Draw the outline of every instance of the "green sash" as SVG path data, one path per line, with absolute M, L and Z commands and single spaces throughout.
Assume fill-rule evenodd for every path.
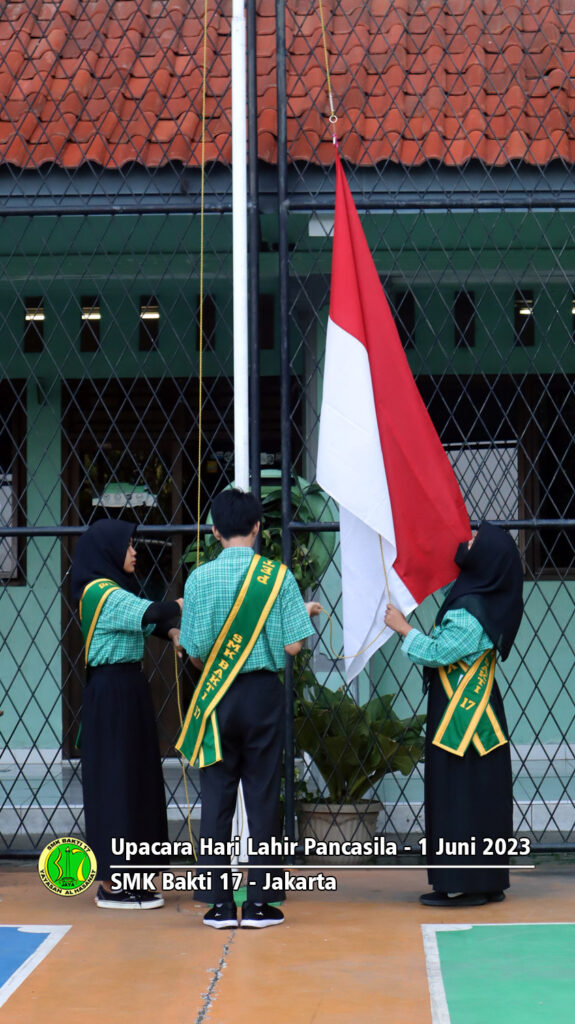
M 101 578 L 93 581 L 87 585 L 82 594 L 79 606 L 79 611 L 85 647 L 85 663 L 87 666 L 89 649 L 95 628 L 104 603 L 113 591 L 121 589 L 118 585 L 109 579 Z
M 480 756 L 485 755 L 508 741 L 489 702 L 493 686 L 496 658 L 495 649 L 484 652 L 471 666 L 463 661 L 439 669 L 440 680 L 449 699 L 449 703 L 432 742 L 436 746 L 462 757 L 472 741 Z
M 286 571 L 285 565 L 254 554 L 247 573 L 228 616 L 207 659 L 184 721 L 181 732 L 175 746 L 193 765 L 198 758 L 200 769 L 222 760 L 220 740 L 215 711 L 216 706 L 232 684 L 251 652 L 279 593 Z

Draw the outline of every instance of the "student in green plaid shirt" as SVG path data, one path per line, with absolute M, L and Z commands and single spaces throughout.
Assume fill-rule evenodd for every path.
M 253 556 L 253 548 L 249 546 L 226 545 L 216 560 L 204 564 L 192 572 L 185 586 L 185 601 L 182 619 L 180 642 L 189 655 L 199 663 L 205 663 L 219 631 L 229 612 L 239 588 L 246 575 Z M 293 654 L 300 650 L 302 638 L 312 634 L 309 615 L 293 574 L 287 572 L 279 594 L 270 612 L 264 627 L 244 665 L 243 672 L 265 670 L 276 672 L 283 670 L 286 662 L 286 647 L 294 646 Z M 194 615 L 190 610 L 195 607 L 199 613 Z
M 195 899 L 214 904 L 204 917 L 204 924 L 217 928 L 237 927 L 237 913 L 232 897 L 229 857 L 202 853 L 207 840 L 224 844 L 230 841 L 238 787 L 242 781 L 251 841 L 255 849 L 269 848 L 270 840 L 279 836 L 279 805 L 284 739 L 285 697 L 277 672 L 285 668 L 286 654 L 295 655 L 301 649 L 304 639 L 313 633 L 309 617 L 320 612 L 319 603 L 304 604 L 292 572 L 287 571 L 273 606 L 249 656 L 216 708 L 223 760 L 200 769 L 202 803 L 199 863 L 222 864 L 222 869 L 210 870 L 212 888 L 195 892 Z M 185 585 L 180 642 L 198 670 L 203 667 L 229 614 L 250 567 L 261 518 L 260 505 L 254 495 L 230 488 L 216 497 L 212 506 L 213 533 L 224 549 L 218 557 L 193 571 Z M 261 928 L 283 923 L 283 912 L 269 905 L 264 887 L 267 872 L 251 867 L 248 877 L 248 898 L 242 909 L 241 927 Z M 277 856 L 252 856 L 249 863 L 273 863 Z M 274 893 L 274 901 L 283 898 Z
M 465 672 L 457 663 L 473 666 L 482 655 L 490 653 L 493 665 L 495 651 L 505 661 L 515 640 L 523 612 L 523 572 L 518 550 L 512 538 L 502 529 L 484 522 L 471 540 L 459 545 L 454 560 L 461 570 L 439 611 L 435 626 L 429 637 L 411 626 L 399 610 L 388 604 L 385 622 L 403 637 L 401 650 L 411 661 L 424 667 L 424 687 L 428 693 L 425 759 L 425 820 L 428 863 L 435 865 L 427 871 L 433 891 L 419 897 L 424 905 L 439 907 L 474 906 L 503 900 L 509 884 L 508 857 L 498 851 L 512 849 L 513 809 L 511 762 L 503 701 L 495 679 L 488 703 L 500 729 L 492 747 L 469 742 L 462 755 L 436 736 L 446 717 L 461 714 L 460 708 L 477 706 L 479 697 L 461 699 L 459 684 Z M 455 700 L 448 697 L 443 682 L 446 668 L 453 673 Z M 472 674 L 474 687 L 479 678 Z
M 81 537 L 77 545 L 71 575 L 71 595 L 81 610 L 82 624 L 86 639 L 86 684 L 83 697 L 81 751 L 86 841 L 96 855 L 99 884 L 95 902 L 102 909 L 155 909 L 165 902 L 158 892 L 111 891 L 111 863 L 117 859 L 112 852 L 112 838 L 138 843 L 166 842 L 168 838 L 165 795 L 155 715 L 147 680 L 142 671 L 145 638 L 152 633 L 177 645 L 182 601 L 154 602 L 138 597 L 135 577 L 136 555 L 134 540 L 136 525 L 122 520 L 104 519 L 93 524 Z M 134 858 L 133 867 L 144 866 Z

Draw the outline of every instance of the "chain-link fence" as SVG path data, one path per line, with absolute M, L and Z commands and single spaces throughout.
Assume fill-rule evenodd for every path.
M 199 491 L 202 524 L 212 495 L 233 479 L 232 192 L 230 170 L 230 9 L 218 1 L 208 18 L 204 253 L 201 249 L 200 159 L 202 12 L 191 3 L 5 4 L 0 17 L 1 138 L 0 421 L 1 728 L 2 732 L 0 831 L 5 854 L 40 849 L 54 836 L 83 829 L 78 734 L 83 684 L 81 637 L 66 582 L 76 536 L 96 516 L 123 514 L 140 523 L 139 570 L 147 597 L 178 596 L 185 580 L 184 553 L 195 537 Z M 564 103 L 569 91 L 572 15 L 542 10 L 522 19 L 514 6 L 498 11 L 498 22 L 472 4 L 355 5 L 341 0 L 325 8 L 327 53 L 340 143 L 351 187 L 417 382 L 460 480 L 472 521 L 486 517 L 514 531 L 525 566 L 525 617 L 514 652 L 498 671 L 512 735 L 516 831 L 543 845 L 572 845 L 575 827 L 574 777 L 575 369 L 575 204 Z M 333 632 L 323 619 L 310 652 L 286 673 L 286 834 L 294 835 L 300 800 L 312 805 L 372 803 L 380 831 L 415 846 L 422 832 L 421 681 L 390 640 L 348 688 L 341 663 L 339 539 L 334 505 L 305 485 L 314 479 L 333 226 L 334 179 L 319 12 L 279 3 L 248 3 L 251 467 L 253 487 L 262 492 L 269 519 L 282 515 L 284 554 L 332 614 Z M 193 682 L 185 666 L 177 686 L 170 654 L 152 641 L 147 657 L 164 762 L 171 836 L 185 836 L 188 798 L 173 744 Z M 188 772 L 192 820 L 199 815 L 197 777 Z M 437 602 L 431 597 L 416 616 L 429 629 Z M 203 302 L 203 374 L 199 380 L 199 297 Z M 366 704 L 381 728 L 365 732 Z

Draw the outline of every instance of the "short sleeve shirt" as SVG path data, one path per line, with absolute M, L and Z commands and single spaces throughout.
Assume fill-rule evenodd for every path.
M 88 664 L 93 667 L 105 664 L 112 664 L 141 661 L 143 657 L 145 637 L 154 630 L 154 624 L 142 628 L 142 619 L 151 602 L 136 596 L 127 591 L 120 589 L 112 592 L 103 605 L 93 634 L 89 649 Z
M 254 552 L 249 547 L 231 547 L 224 549 L 216 559 L 197 568 L 190 575 L 185 585 L 180 637 L 180 643 L 190 656 L 205 662 L 231 609 L 249 568 Z M 243 672 L 262 670 L 279 671 L 285 667 L 285 646 L 303 640 L 314 632 L 294 575 L 288 569 L 276 599 L 263 628 L 243 668 Z

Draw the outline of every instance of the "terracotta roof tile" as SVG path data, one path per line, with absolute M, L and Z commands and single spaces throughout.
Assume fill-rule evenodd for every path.
M 324 5 L 332 90 L 345 157 L 365 165 L 384 159 L 416 165 L 432 159 L 454 165 L 475 158 L 494 165 L 518 159 L 533 163 L 575 159 L 575 0 L 552 4 L 547 0 L 431 0 L 329 0 Z M 134 159 L 150 167 L 177 159 L 194 167 L 199 161 L 203 0 L 90 0 L 63 0 L 40 3 L 25 0 L 3 4 L 0 15 L 0 94 L 6 98 L 0 110 L 0 159 L 27 168 L 52 160 L 71 168 L 89 159 L 112 169 Z M 289 159 L 333 163 L 321 26 L 318 13 L 305 0 L 286 0 L 287 97 Z M 206 158 L 230 161 L 231 76 L 231 0 L 221 0 L 209 13 L 207 102 L 209 117 Z M 258 137 L 260 158 L 272 162 L 277 158 L 277 113 L 275 0 L 257 0 Z

